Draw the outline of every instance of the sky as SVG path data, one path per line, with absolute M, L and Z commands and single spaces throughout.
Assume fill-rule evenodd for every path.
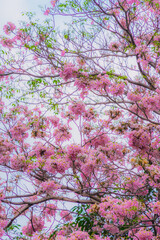
M 40 5 L 44 7 L 50 5 L 50 0 L 0 0 L 0 30 L 2 30 L 4 25 L 8 22 L 13 22 L 17 24 L 19 20 L 23 20 L 25 18 L 22 18 L 22 12 L 36 12 L 39 16 L 43 16 L 39 7 Z

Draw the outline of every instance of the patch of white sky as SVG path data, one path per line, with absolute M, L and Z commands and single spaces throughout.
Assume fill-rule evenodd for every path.
M 41 18 L 43 14 L 42 13 L 40 7 L 41 6 L 46 7 L 50 5 L 50 1 L 48 0 L 0 0 L 0 31 L 2 30 L 4 25 L 8 22 L 12 22 L 16 24 L 17 25 L 21 20 L 25 20 L 25 17 L 22 16 L 22 13 L 29 12 L 35 12 L 38 18 Z
M 23 13 L 28 12 L 36 13 L 36 18 L 41 20 L 39 21 L 42 21 L 46 19 L 46 17 L 42 12 L 42 11 L 41 7 L 45 9 L 48 7 L 52 7 L 50 2 L 52 2 L 49 0 L 0 0 L 0 35 L 2 35 L 3 26 L 8 22 L 12 22 L 16 25 L 18 25 L 20 21 L 25 21 L 27 18 L 24 16 L 22 16 Z M 68 21 L 68 18 L 66 17 L 58 16 L 60 17 L 56 17 L 56 25 L 62 27 L 62 25 L 65 29 L 64 23 Z

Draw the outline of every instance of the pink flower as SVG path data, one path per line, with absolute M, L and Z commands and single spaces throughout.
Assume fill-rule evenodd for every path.
M 135 101 L 136 102 L 141 100 L 141 95 L 140 94 L 136 94 L 136 93 L 130 91 L 130 92 L 127 93 L 127 98 L 132 101 Z
M 56 1 L 57 0 L 52 0 L 51 3 L 52 6 L 55 7 Z
M 50 13 L 50 9 L 48 7 L 44 13 L 44 15 L 48 15 Z
M 0 41 L 2 45 L 2 46 L 6 47 L 10 49 L 13 47 L 13 43 L 16 41 L 14 39 L 10 39 L 4 38 Z
M 118 51 L 120 46 L 120 43 L 118 42 L 111 42 L 109 46 L 109 49 L 112 51 Z
M 60 173 L 64 173 L 69 166 L 68 165 L 67 160 L 66 162 L 65 158 L 61 158 L 56 156 L 51 156 L 51 157 L 47 159 L 45 167 L 45 169 L 51 173 L 55 174 L 56 172 Z
M 6 34 L 8 35 L 13 31 L 14 31 L 16 27 L 13 23 L 9 22 L 6 24 L 8 25 L 4 25 L 3 29 Z
M 56 212 L 57 207 L 53 204 L 47 204 L 45 211 L 48 215 L 54 216 Z
M 68 161 L 75 161 L 80 153 L 82 152 L 82 148 L 80 146 L 72 144 L 71 146 L 70 144 L 67 148 L 68 151 L 67 158 Z
M 44 226 L 44 222 L 43 219 L 34 215 L 32 218 L 32 222 L 28 222 L 27 226 L 24 226 L 22 230 L 23 234 L 28 235 L 28 236 L 33 235 L 33 233 L 37 231 L 41 231 L 42 230 Z
M 85 112 L 85 106 L 83 102 L 77 101 L 78 102 L 73 102 L 72 105 L 69 106 L 69 110 L 74 114 L 80 116 L 78 115 L 83 115 Z
M 27 163 L 26 158 L 25 160 L 25 156 L 18 154 L 20 155 L 16 155 L 12 156 L 10 161 L 11 163 L 11 167 L 16 170 L 22 170 L 23 168 L 23 170 L 27 169 L 28 164 Z
M 76 77 L 77 73 L 77 69 L 73 64 L 69 63 L 65 65 L 64 68 L 60 73 L 60 77 L 61 77 L 66 81 L 69 79 Z
M 138 231 L 135 235 L 137 237 L 132 238 L 135 240 L 139 239 L 140 240 L 149 240 L 153 239 L 153 233 L 151 231 L 147 231 L 147 230 L 142 229 Z
M 37 40 L 35 43 L 35 46 L 39 45 L 39 42 Z
M 73 219 L 72 214 L 71 216 L 70 212 L 63 210 L 65 211 L 61 211 L 60 215 L 65 221 L 69 221 Z
M 128 5 L 129 4 L 132 4 L 137 2 L 137 0 L 127 0 Z
M 53 181 L 48 181 L 41 183 L 41 185 L 40 186 L 42 191 L 47 192 L 54 192 L 54 190 L 58 190 L 56 189 L 60 188 L 60 185 L 56 183 Z
M 0 237 L 2 237 L 5 233 L 5 231 L 3 230 L 6 226 L 7 225 L 7 221 L 5 220 L 1 220 L 0 218 Z
M 106 224 L 104 225 L 104 229 L 109 230 L 110 233 L 113 234 L 120 232 L 119 231 L 119 229 L 115 226 L 113 226 Z
M 56 116 L 50 116 L 47 118 L 47 122 L 51 122 L 49 123 L 53 124 L 54 127 L 58 127 L 59 125 L 59 118 Z
M 80 231 L 76 231 L 74 232 L 70 235 L 70 239 L 75 240 L 89 240 L 90 238 L 87 232 Z
M 61 56 L 64 56 L 66 52 L 64 51 L 66 50 L 62 50 L 61 52 Z
M 160 215 L 160 201 L 157 201 L 155 204 L 154 202 L 153 209 L 154 214 L 156 214 Z
M 59 125 L 59 126 L 58 128 L 54 130 L 53 135 L 54 136 L 57 143 L 62 142 L 63 142 L 70 139 L 71 137 L 70 130 L 69 132 L 70 128 L 66 125 Z
M 121 95 L 123 94 L 124 90 L 125 84 L 121 82 L 121 83 L 114 84 L 110 87 L 109 92 L 114 95 L 116 96 Z

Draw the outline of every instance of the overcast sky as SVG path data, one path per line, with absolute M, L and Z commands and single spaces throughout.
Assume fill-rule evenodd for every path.
M 40 17 L 40 11 L 41 13 L 39 6 L 49 6 L 50 4 L 50 0 L 0 0 L 0 31 L 7 22 L 13 22 L 17 24 L 19 20 L 25 19 L 23 18 L 22 17 L 22 12 L 30 11 L 32 12 L 36 12 Z

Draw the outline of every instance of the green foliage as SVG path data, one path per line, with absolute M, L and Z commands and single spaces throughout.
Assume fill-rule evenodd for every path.
M 12 239 L 14 240 L 18 240 L 22 239 L 25 240 L 26 238 L 21 231 L 21 225 L 17 224 L 13 224 L 7 228 L 6 231 L 7 232 L 8 232 L 13 236 Z M 9 239 L 4 239 L 7 240 Z
M 54 103 L 55 102 L 51 99 L 48 100 L 48 101 L 50 109 L 51 110 L 52 110 L 55 112 L 53 113 L 57 115 L 59 112 L 58 104 Z
M 59 10 L 62 12 L 67 12 L 68 7 L 68 3 L 66 2 L 64 3 L 62 5 L 62 3 L 58 5 Z
M 27 82 L 28 86 L 29 84 L 30 90 L 33 90 L 40 86 L 42 83 L 44 87 L 45 86 L 48 86 L 48 84 L 45 80 L 41 78 L 36 78 L 38 79 L 30 80 Z
M 92 218 L 91 217 L 87 212 L 87 209 L 89 209 L 90 205 L 79 205 L 81 206 L 76 206 L 71 209 L 71 212 L 76 213 L 75 219 L 73 223 L 72 224 L 79 227 L 82 231 L 86 231 L 90 234 L 92 234 L 93 233 L 92 228 L 94 223 Z
M 85 7 L 89 6 L 89 4 L 93 1 L 89 0 L 85 0 L 83 4 Z

